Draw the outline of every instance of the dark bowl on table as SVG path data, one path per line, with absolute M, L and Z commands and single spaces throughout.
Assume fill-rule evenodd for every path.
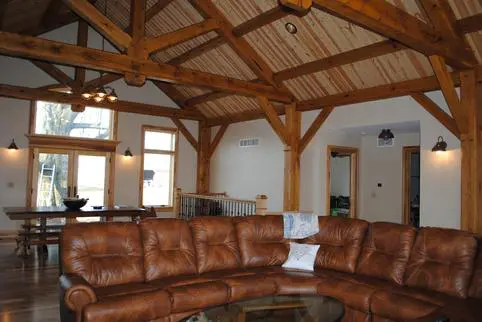
M 87 204 L 88 199 L 82 198 L 64 198 L 63 200 L 63 204 L 70 210 L 78 210 Z

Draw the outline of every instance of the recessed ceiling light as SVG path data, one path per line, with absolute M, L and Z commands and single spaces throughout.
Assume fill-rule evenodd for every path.
M 296 25 L 295 25 L 292 23 L 289 22 L 285 24 L 285 28 L 288 32 L 292 34 L 296 34 L 297 33 L 297 29 Z

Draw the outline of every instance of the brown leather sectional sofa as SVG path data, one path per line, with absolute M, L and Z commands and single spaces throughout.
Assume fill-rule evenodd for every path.
M 462 231 L 427 227 L 417 231 L 409 226 L 380 222 L 370 224 L 362 220 L 327 217 L 319 217 L 319 233 L 300 242 L 320 245 L 316 260 L 314 272 L 289 271 L 281 268 L 289 253 L 288 241 L 283 238 L 283 222 L 281 216 L 253 216 L 244 218 L 220 217 L 200 217 L 188 222 L 175 219 L 149 219 L 139 223 L 106 223 L 78 224 L 65 227 L 61 238 L 63 274 L 60 279 L 62 321 L 177 321 L 203 309 L 242 299 L 278 294 L 327 295 L 341 300 L 345 305 L 345 321 L 435 321 L 435 317 L 444 316 L 454 321 L 482 321 L 482 243 L 473 235 Z

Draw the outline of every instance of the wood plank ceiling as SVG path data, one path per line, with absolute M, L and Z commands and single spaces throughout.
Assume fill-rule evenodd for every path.
M 281 11 L 277 0 L 212 0 L 213 4 L 234 28 L 234 34 L 247 42 L 274 73 L 274 79 L 288 89 L 297 101 L 309 101 L 364 89 L 433 76 L 433 70 L 426 56 L 365 29 L 315 8 L 302 17 Z M 153 60 L 173 64 L 179 64 L 185 68 L 217 74 L 242 80 L 255 80 L 259 77 L 216 31 L 212 31 L 150 55 Z M 260 115 L 261 110 L 255 98 L 213 92 L 207 89 L 178 85 L 168 85 L 182 97 L 182 101 L 188 109 L 196 108 L 214 122 L 243 120 L 245 115 Z M 146 35 L 152 37 L 172 32 L 202 22 L 205 18 L 186 0 L 147 0 Z M 10 0 L 0 22 L 2 30 L 33 35 L 41 26 L 45 31 L 57 23 L 45 20 L 45 13 L 56 0 Z M 108 18 L 123 29 L 128 31 L 130 20 L 130 0 L 108 0 Z M 479 23 L 467 21 L 459 27 L 464 31 L 472 31 L 465 36 L 478 62 L 482 65 L 482 34 Z M 478 0 L 448 0 L 457 19 L 462 19 L 482 13 L 482 2 Z M 425 23 L 430 23 L 418 0 L 387 0 L 389 2 Z M 62 5 L 57 16 L 61 19 L 72 19 L 72 14 Z M 284 30 L 286 22 L 297 25 L 298 32 L 293 35 Z M 106 0 L 97 0 L 94 5 L 102 12 Z M 266 23 L 253 30 L 252 25 L 258 25 L 261 15 Z

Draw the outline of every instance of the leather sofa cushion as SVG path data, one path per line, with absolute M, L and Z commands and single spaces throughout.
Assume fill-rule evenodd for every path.
M 172 307 L 172 312 L 176 313 L 220 305 L 228 302 L 228 288 L 222 281 L 215 281 L 211 282 L 199 283 L 173 287 L 169 287 L 166 291 L 170 294 Z
M 405 277 L 405 284 L 410 286 L 434 290 L 443 293 L 464 298 L 467 297 L 469 282 L 473 269 L 473 264 L 477 246 L 477 242 L 473 235 L 467 232 L 449 229 L 425 227 L 420 230 L 415 242 L 409 262 L 407 266 Z
M 474 263 L 474 267 L 473 276 L 471 280 L 469 292 L 469 296 L 472 297 L 479 299 L 482 299 L 482 238 L 478 237 L 477 240 L 478 245 L 476 258 Z
M 372 313 L 376 315 L 398 321 L 403 321 L 417 319 L 427 315 L 439 309 L 438 305 L 413 298 L 409 296 L 390 292 L 391 291 L 380 290 L 371 295 L 371 304 L 370 308 Z
M 319 216 L 319 232 L 301 241 L 305 243 L 320 244 L 315 263 L 315 268 L 327 268 L 345 272 L 354 273 L 356 269 L 357 260 L 360 253 L 365 234 L 368 227 L 368 222 L 356 219 L 347 219 L 339 217 L 325 216 Z
M 152 291 L 156 290 L 156 287 L 145 283 L 127 283 L 125 284 L 121 284 L 102 287 L 95 288 L 94 291 L 96 295 L 99 300 L 103 300 L 103 299 L 115 296 L 119 296 L 131 294 L 135 294 Z
M 229 290 L 229 296 L 228 301 L 232 302 L 250 298 L 261 297 L 268 296 L 276 294 L 277 290 L 277 285 L 273 277 L 267 277 L 259 275 L 253 275 L 249 276 L 245 276 L 226 278 L 221 281 L 228 286 Z
M 190 222 L 196 251 L 197 269 L 199 274 L 212 271 L 226 269 L 241 268 L 241 263 L 240 254 L 235 230 L 232 218 L 223 216 L 215 217 L 207 216 L 205 217 L 196 217 Z
M 306 271 L 286 270 L 281 273 L 276 274 L 269 276 L 274 278 L 277 286 L 277 295 L 318 295 L 318 284 L 323 279 L 311 272 Z
M 357 269 L 357 273 L 389 280 L 399 284 L 403 284 L 403 278 L 406 267 L 416 236 L 416 230 L 411 226 L 381 222 L 371 223 L 365 240 Z
M 286 261 L 289 251 L 289 246 L 288 241 L 284 239 L 284 235 L 283 220 L 282 216 L 250 216 L 238 220 L 235 225 L 238 239 L 242 263 L 244 267 L 255 267 L 281 265 Z
M 196 267 L 195 250 L 189 225 L 187 221 L 176 219 L 150 219 L 141 221 L 140 226 L 144 251 L 144 268 L 147 281 L 158 279 L 164 277 L 191 274 L 195 274 L 197 271 Z
M 142 245 L 139 230 L 135 223 L 114 222 L 109 224 L 99 223 L 85 223 L 64 226 L 61 238 L 61 249 L 63 269 L 63 273 L 73 273 L 82 277 L 94 287 L 98 287 L 135 282 L 144 282 L 143 256 Z
M 162 321 L 169 321 L 163 317 L 167 318 L 171 311 L 171 303 L 168 292 L 163 291 L 155 291 L 151 292 L 146 292 L 138 294 L 133 294 L 111 297 L 95 303 L 87 305 L 84 310 L 82 322 L 109 322 L 113 321 L 120 322 L 143 321 L 151 321 L 155 320 Z

